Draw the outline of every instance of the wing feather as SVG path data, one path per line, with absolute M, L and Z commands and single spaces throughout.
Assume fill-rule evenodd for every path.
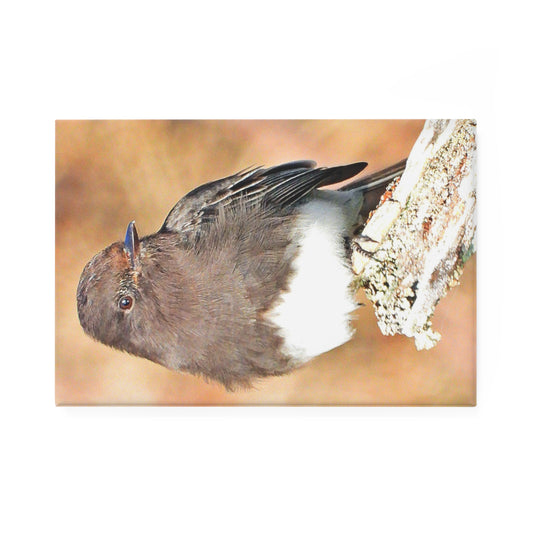
M 244 170 L 232 176 L 203 185 L 189 193 L 175 205 L 168 215 L 160 231 L 165 232 L 189 232 L 200 228 L 204 224 L 212 222 L 220 208 L 230 208 L 234 205 L 257 205 L 262 204 L 268 207 L 275 206 L 283 209 L 296 204 L 317 188 L 346 180 L 363 170 L 368 165 L 362 162 L 349 165 L 329 168 L 315 168 L 316 162 L 304 160 L 291 162 L 268 168 L 258 167 Z

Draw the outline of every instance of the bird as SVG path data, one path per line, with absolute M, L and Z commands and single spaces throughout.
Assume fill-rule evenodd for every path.
M 364 219 L 377 204 L 387 185 L 405 170 L 405 161 L 331 191 L 322 187 L 342 183 L 367 168 L 366 161 L 331 167 L 317 167 L 314 161 L 300 160 L 269 167 L 253 167 L 199 186 L 176 203 L 156 233 L 139 238 L 135 221 L 129 223 L 124 240 L 115 242 L 94 256 L 83 269 L 76 294 L 79 321 L 84 331 L 101 343 L 146 359 L 175 371 L 188 373 L 221 383 L 229 391 L 251 387 L 262 378 L 286 374 L 353 338 L 353 313 L 359 306 L 355 299 L 350 261 L 353 237 L 360 233 Z

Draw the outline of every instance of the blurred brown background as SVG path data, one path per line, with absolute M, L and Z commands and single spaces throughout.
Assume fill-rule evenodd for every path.
M 86 336 L 78 322 L 75 297 L 78 280 L 84 265 L 97 252 L 112 242 L 123 239 L 128 222 L 135 219 L 141 236 L 158 230 L 169 210 L 186 193 L 200 184 L 229 175 L 251 165 L 273 165 L 296 159 L 314 159 L 323 167 L 362 160 L 369 162 L 368 173 L 407 157 L 423 126 L 422 120 L 366 121 L 270 121 L 57 121 L 56 126 L 56 403 L 61 404 L 270 404 L 471 405 L 475 403 L 475 257 L 469 260 L 460 283 L 439 303 L 433 321 L 434 329 L 442 334 L 441 342 L 433 350 L 416 352 L 413 340 L 403 337 L 384 337 L 378 329 L 371 305 L 360 290 L 357 298 L 367 305 L 358 312 L 356 336 L 351 342 L 315 359 L 302 368 L 286 376 L 266 379 L 256 383 L 255 389 L 229 393 L 220 385 L 187 375 L 175 373 L 146 360 L 105 347 Z

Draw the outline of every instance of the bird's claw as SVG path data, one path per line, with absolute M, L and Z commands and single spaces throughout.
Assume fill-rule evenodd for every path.
M 374 258 L 375 250 L 373 251 L 366 249 L 361 245 L 371 243 L 376 245 L 380 243 L 377 241 L 365 235 L 361 234 L 354 237 L 352 243 L 353 241 L 353 246 L 356 252 L 367 258 L 378 260 Z M 377 245 L 375 248 L 377 249 Z

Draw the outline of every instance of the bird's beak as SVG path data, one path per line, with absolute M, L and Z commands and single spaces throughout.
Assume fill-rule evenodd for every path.
M 127 256 L 130 262 L 131 267 L 134 271 L 138 271 L 140 266 L 139 259 L 140 243 L 135 224 L 135 220 L 129 223 L 126 234 L 124 244 L 124 249 Z

